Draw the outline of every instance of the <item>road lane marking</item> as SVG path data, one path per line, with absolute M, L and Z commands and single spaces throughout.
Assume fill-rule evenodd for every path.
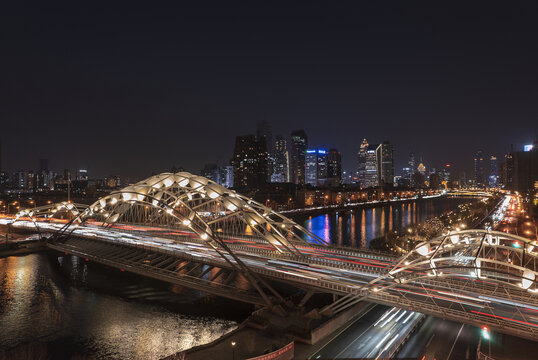
M 461 326 L 456 338 L 454 342 L 446 359 L 447 360 L 449 360 L 452 352 L 459 337 L 463 328 L 466 325 L 462 324 L 462 326 Z
M 432 335 L 428 341 L 425 347 L 426 349 L 431 343 L 431 342 L 435 336 L 435 334 L 432 334 Z

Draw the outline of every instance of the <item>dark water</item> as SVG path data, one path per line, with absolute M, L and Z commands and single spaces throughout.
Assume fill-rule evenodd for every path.
M 367 248 L 371 240 L 391 231 L 399 231 L 412 224 L 422 222 L 427 219 L 454 210 L 457 206 L 474 200 L 458 198 L 435 198 L 419 202 L 396 204 L 364 209 L 358 208 L 354 210 L 342 211 L 300 219 L 299 223 L 303 222 L 303 226 L 315 234 L 329 242 L 341 246 L 347 246 Z
M 199 293 L 139 276 L 83 261 L 76 257 L 50 254 L 35 254 L 26 256 L 0 259 L 0 358 L 21 359 L 84 359 L 88 358 L 109 359 L 157 359 L 191 347 L 209 342 L 234 329 L 253 309 L 249 306 L 216 298 L 202 298 Z M 338 245 L 366 246 L 369 240 L 382 235 L 387 231 L 398 230 L 407 225 L 452 210 L 459 204 L 470 201 L 459 199 L 436 199 L 418 203 L 397 205 L 335 213 L 304 219 L 306 228 Z
M 124 273 L 95 264 L 87 263 L 73 256 L 53 256 L 46 254 L 33 254 L 26 256 L 0 259 L 0 358 L 47 359 L 88 358 L 113 359 L 156 359 L 191 347 L 209 342 L 232 330 L 237 326 L 237 322 L 225 316 L 229 309 L 215 310 L 220 304 L 200 304 L 199 294 L 135 275 Z M 237 314 L 241 314 L 240 310 L 233 310 Z

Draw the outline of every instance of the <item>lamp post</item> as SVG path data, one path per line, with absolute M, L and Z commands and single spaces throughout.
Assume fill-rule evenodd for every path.
M 488 350 L 489 355 L 487 356 L 491 357 L 491 338 L 490 334 L 489 329 L 487 326 L 483 326 L 482 329 L 482 336 L 488 341 L 488 345 L 489 351 Z
M 235 350 L 236 342 L 234 341 L 231 342 L 232 350 L 232 360 L 235 360 Z

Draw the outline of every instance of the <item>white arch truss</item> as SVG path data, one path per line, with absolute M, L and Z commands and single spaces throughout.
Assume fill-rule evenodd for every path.
M 89 222 L 112 229 L 118 224 L 132 224 L 144 226 L 156 226 L 187 231 L 196 236 L 199 240 L 211 245 L 217 240 L 238 238 L 256 241 L 278 252 L 298 255 L 302 255 L 295 245 L 307 242 L 326 244 L 324 240 L 315 235 L 293 221 L 281 215 L 269 208 L 245 196 L 224 187 L 204 177 L 191 174 L 187 172 L 164 173 L 150 177 L 135 184 L 110 193 L 89 206 L 64 203 L 51 205 L 32 210 L 26 210 L 18 214 L 16 218 L 44 219 L 55 216 L 55 212 L 69 210 L 74 217 L 73 226 Z
M 491 281 L 529 291 L 532 295 L 538 293 L 538 245 L 537 241 L 502 232 L 479 229 L 453 231 L 417 245 L 415 249 L 406 254 L 390 271 L 389 275 L 400 282 L 404 282 L 425 276 L 436 277 L 466 277 Z

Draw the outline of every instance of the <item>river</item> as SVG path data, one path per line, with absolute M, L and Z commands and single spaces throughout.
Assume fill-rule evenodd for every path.
M 428 219 L 456 209 L 458 205 L 474 201 L 474 199 L 442 197 L 413 202 L 406 202 L 393 205 L 386 205 L 370 208 L 354 208 L 356 209 L 305 217 L 298 217 L 294 219 L 316 235 L 338 246 L 348 246 L 362 248 L 368 248 L 370 240 L 382 236 L 388 232 L 393 231 L 401 232 L 409 225 L 422 222 Z

